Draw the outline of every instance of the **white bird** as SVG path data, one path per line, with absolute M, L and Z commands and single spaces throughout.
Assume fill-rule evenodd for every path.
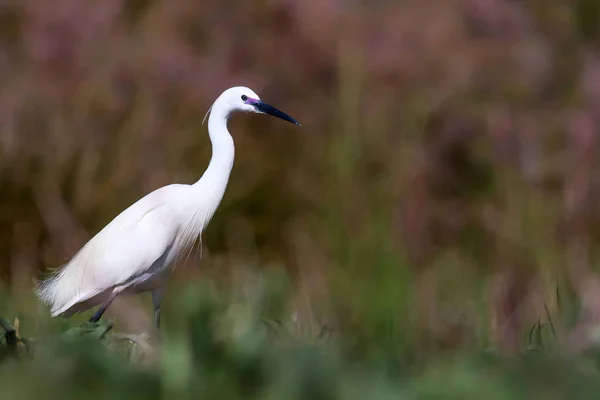
M 195 184 L 171 184 L 160 188 L 148 194 L 123 211 L 83 246 L 64 267 L 51 272 L 47 278 L 37 283 L 35 291 L 40 300 L 51 307 L 51 315 L 67 317 L 101 305 L 88 322 L 96 324 L 117 295 L 151 292 L 154 309 L 154 325 L 158 331 L 160 324 L 160 311 L 169 273 L 180 259 L 191 250 L 194 243 L 202 235 L 223 197 L 234 162 L 234 142 L 227 128 L 227 121 L 233 112 L 240 111 L 268 114 L 299 125 L 295 119 L 260 100 L 257 94 L 249 88 L 240 86 L 228 89 L 220 95 L 209 109 L 203 121 L 209 113 L 208 130 L 212 146 L 212 154 L 207 170 Z

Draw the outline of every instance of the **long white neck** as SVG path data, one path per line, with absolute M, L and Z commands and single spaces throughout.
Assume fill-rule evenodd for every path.
M 212 156 L 208 168 L 202 176 L 194 185 L 203 189 L 201 190 L 210 190 L 214 195 L 218 202 L 220 201 L 227 185 L 231 170 L 233 166 L 235 151 L 233 139 L 230 134 L 227 128 L 227 121 L 229 116 L 219 104 L 215 103 L 211 111 L 208 122 L 208 130 L 212 146 Z
M 181 257 L 193 244 L 196 239 L 204 230 L 222 200 L 233 165 L 234 157 L 234 144 L 231 136 L 227 129 L 227 122 L 228 116 L 223 106 L 219 107 L 218 100 L 212 107 L 208 123 L 208 129 L 212 147 L 212 156 L 208 167 L 200 179 L 192 185 L 194 195 L 185 200 L 186 208 L 185 219 L 179 231 L 174 246 L 173 257 Z

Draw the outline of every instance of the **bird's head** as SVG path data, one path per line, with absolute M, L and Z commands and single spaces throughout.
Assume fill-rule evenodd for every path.
M 250 112 L 271 115 L 282 119 L 297 125 L 302 126 L 299 122 L 290 116 L 270 105 L 263 102 L 255 92 L 247 87 L 237 86 L 228 89 L 222 93 L 208 111 L 205 118 L 211 110 L 215 111 L 216 107 L 227 116 L 236 111 Z

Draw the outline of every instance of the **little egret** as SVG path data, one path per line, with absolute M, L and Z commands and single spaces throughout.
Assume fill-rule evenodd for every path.
M 223 197 L 234 162 L 234 142 L 227 128 L 227 121 L 233 112 L 240 111 L 268 114 L 299 125 L 298 121 L 279 110 L 263 102 L 254 91 L 246 87 L 232 87 L 221 94 L 209 109 L 203 121 L 209 113 L 208 130 L 212 146 L 212 154 L 207 170 L 195 184 L 171 184 L 160 188 L 146 195 L 121 213 L 84 245 L 64 267 L 51 272 L 48 277 L 37 283 L 35 290 L 41 301 L 51 307 L 51 315 L 67 317 L 101 305 L 88 322 L 96 324 L 117 295 L 151 292 L 154 309 L 154 327 L 159 330 L 161 304 L 165 291 L 168 274 L 185 253 L 189 254 L 195 241 L 202 235 Z

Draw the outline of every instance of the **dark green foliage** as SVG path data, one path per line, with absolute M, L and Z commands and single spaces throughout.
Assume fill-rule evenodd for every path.
M 19 338 L 17 336 L 16 330 L 10 322 L 4 318 L 0 318 L 0 343 L 3 347 L 0 347 L 0 360 L 6 357 L 15 357 L 18 353 Z
M 577 0 L 575 2 L 574 11 L 577 27 L 580 34 L 585 41 L 593 42 L 597 43 L 600 24 L 600 4 L 594 0 Z
M 593 398 L 600 389 L 600 354 L 594 347 L 585 355 L 569 355 L 556 347 L 544 346 L 542 329 L 563 322 L 545 317 L 549 325 L 535 324 L 528 342 L 537 349 L 508 357 L 497 352 L 472 349 L 449 357 L 438 357 L 427 361 L 395 356 L 404 336 L 393 330 L 387 332 L 387 340 L 377 337 L 361 345 L 379 350 L 365 354 L 350 343 L 351 337 L 344 332 L 315 342 L 315 335 L 292 335 L 281 312 L 269 310 L 267 298 L 283 300 L 270 283 L 259 289 L 255 286 L 243 296 L 227 290 L 216 291 L 205 286 L 193 285 L 178 291 L 172 304 L 159 355 L 153 359 L 148 351 L 146 361 L 135 360 L 132 353 L 142 351 L 139 345 L 125 341 L 110 323 L 86 324 L 69 329 L 63 333 L 37 338 L 30 352 L 21 352 L 19 358 L 3 357 L 0 362 L 0 385 L 4 399 L 36 399 L 43 393 L 43 399 L 185 399 L 208 398 L 231 399 L 296 399 L 300 400 L 422 398 L 479 398 L 506 399 L 544 397 L 552 394 L 553 398 Z M 4 355 L 20 339 L 11 323 L 1 318 L 5 338 L 0 344 Z M 142 336 L 131 335 L 134 341 Z

